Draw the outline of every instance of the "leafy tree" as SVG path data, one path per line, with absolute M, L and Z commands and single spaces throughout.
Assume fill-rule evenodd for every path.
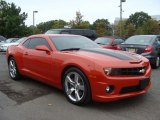
M 38 32 L 43 33 L 47 31 L 48 30 L 53 28 L 54 20 L 50 20 L 52 21 L 43 22 L 39 24 L 35 27 L 38 27 L 35 29 L 39 29 L 35 31 L 40 31 Z
M 52 29 L 64 28 L 64 26 L 68 24 L 66 21 L 62 20 L 50 20 L 52 21 L 43 22 L 37 25 L 37 27 L 35 31 L 35 33 L 45 33 L 47 30 Z
M 61 20 L 54 20 L 52 27 L 53 28 L 57 29 L 60 28 L 65 28 L 63 27 L 67 25 L 67 22 L 63 20 L 59 19 Z
M 147 21 L 143 24 L 142 28 L 143 32 L 143 34 L 160 34 L 160 26 L 158 21 L 151 19 Z
M 151 19 L 151 15 L 150 17 L 147 13 L 143 12 L 137 12 L 135 13 L 130 15 L 128 20 L 127 23 L 130 24 L 130 23 L 134 25 L 136 29 L 137 28 L 140 27 L 147 21 Z
M 14 3 L 10 3 L 12 4 L 6 2 L 2 0 L 0 2 L 0 27 L 1 25 L 0 30 L 0 34 L 5 36 L 8 37 L 16 37 L 27 36 L 25 35 L 26 33 L 26 27 L 24 21 L 26 20 L 27 16 L 27 15 L 24 11 L 21 15 L 21 8 L 16 6 Z
M 126 27 L 126 20 L 122 20 L 122 22 L 121 23 L 119 21 L 117 25 L 116 24 L 114 29 L 115 29 L 115 35 L 118 36 L 120 35 L 120 26 L 121 26 L 121 33 L 122 33 L 121 37 L 125 38 L 126 37 L 125 34 L 127 34 L 125 33 L 126 32 L 126 28 L 125 27 Z M 121 25 L 120 25 L 121 24 Z
M 129 25 L 128 23 L 125 27 L 125 33 L 124 38 L 127 38 L 134 35 L 136 30 L 133 24 L 131 22 Z
M 93 23 L 92 27 L 96 32 L 98 36 L 112 35 L 110 34 L 112 34 L 112 30 L 110 26 L 110 24 L 107 19 L 98 19 Z
M 83 19 L 83 15 L 79 12 L 81 11 L 77 11 L 76 13 L 76 17 L 75 20 L 71 20 L 69 24 L 73 27 L 71 28 L 77 28 L 86 29 L 90 28 L 90 24 L 89 21 L 84 21 Z

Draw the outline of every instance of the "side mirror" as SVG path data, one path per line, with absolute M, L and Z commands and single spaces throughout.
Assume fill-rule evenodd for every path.
M 44 52 L 48 53 L 50 52 L 49 48 L 44 45 L 38 45 L 40 46 L 36 46 L 35 49 L 41 51 L 46 51 Z

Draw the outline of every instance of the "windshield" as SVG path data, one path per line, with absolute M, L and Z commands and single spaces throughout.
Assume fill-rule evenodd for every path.
M 60 30 L 49 30 L 44 34 L 60 34 Z
M 128 44 L 139 44 L 146 45 L 151 44 L 153 40 L 155 37 L 151 36 L 133 36 L 129 38 L 123 43 Z
M 100 46 L 96 44 L 96 43 L 85 37 L 81 36 L 52 36 L 51 39 L 54 44 L 59 51 L 60 49 L 60 51 L 65 49 L 76 48 L 76 49 L 78 48 L 82 49 L 80 48 L 100 48 Z
M 6 40 L 5 43 L 10 43 L 15 42 L 19 39 L 17 38 L 10 38 Z
M 24 41 L 26 37 L 24 37 L 20 39 L 15 42 L 15 43 L 19 43 L 23 41 L 23 39 Z
M 111 38 L 98 38 L 94 41 L 98 44 L 107 45 L 111 44 L 112 40 Z
M 8 39 L 4 42 L 7 43 L 12 43 L 10 42 L 14 39 Z

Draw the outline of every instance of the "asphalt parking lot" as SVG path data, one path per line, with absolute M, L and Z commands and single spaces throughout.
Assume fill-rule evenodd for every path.
M 8 74 L 6 59 L 4 54 L 0 53 L 0 120 L 65 120 L 122 120 L 160 120 L 160 69 L 153 69 L 152 75 L 151 77 L 152 85 L 147 94 L 131 98 L 125 99 L 118 101 L 106 103 L 93 103 L 89 105 L 81 107 L 70 104 L 65 98 L 65 97 L 61 91 L 49 86 L 28 78 L 24 78 L 20 81 L 15 81 L 11 80 Z

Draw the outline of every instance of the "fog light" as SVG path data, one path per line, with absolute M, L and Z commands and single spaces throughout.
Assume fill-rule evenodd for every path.
M 110 85 L 106 87 L 106 92 L 109 93 L 110 93 L 114 90 L 114 86 L 112 85 Z

